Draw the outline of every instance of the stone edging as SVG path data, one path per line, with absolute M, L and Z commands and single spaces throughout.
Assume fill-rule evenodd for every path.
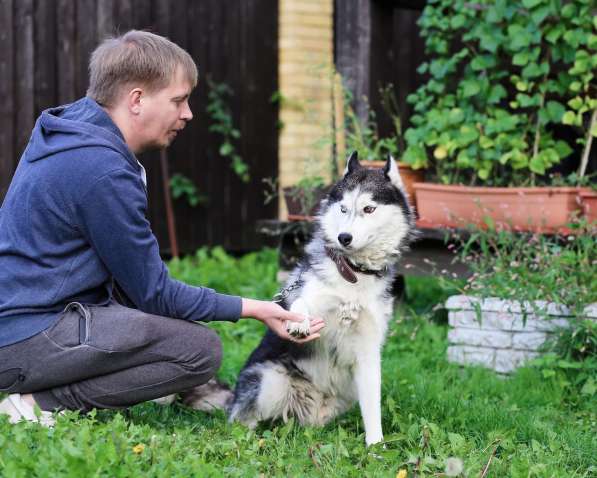
M 455 363 L 480 365 L 494 370 L 500 373 L 510 373 L 529 359 L 539 355 L 538 350 L 557 329 L 569 326 L 572 316 L 569 308 L 561 304 L 549 303 L 545 301 L 525 302 L 495 298 L 480 298 L 463 295 L 449 297 L 445 305 L 448 311 L 450 329 L 448 333 L 448 360 Z M 597 304 L 592 304 L 584 308 L 582 317 L 597 320 Z

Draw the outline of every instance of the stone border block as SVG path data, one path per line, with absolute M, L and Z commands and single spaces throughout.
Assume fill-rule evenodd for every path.
M 494 370 L 500 373 L 510 373 L 522 365 L 529 360 L 538 356 L 538 352 L 511 350 L 496 350 L 495 357 Z
M 572 319 L 570 308 L 562 305 L 543 301 L 525 302 L 495 298 L 480 298 L 463 295 L 449 297 L 445 305 L 448 310 L 448 317 L 450 328 L 448 335 L 448 360 L 462 365 L 473 364 L 490 368 L 500 373 L 510 373 L 530 359 L 538 356 L 541 347 L 557 329 L 570 327 Z M 584 308 L 582 318 L 597 319 L 597 302 Z
M 492 330 L 461 328 L 454 328 L 448 332 L 448 339 L 451 344 L 463 344 L 477 346 L 500 348 L 508 348 L 512 347 L 512 334 L 507 332 Z
M 546 341 L 549 335 L 548 333 L 544 332 L 522 332 L 518 333 L 514 333 L 512 336 L 512 348 L 519 350 L 538 350 Z
M 448 360 L 453 363 L 457 363 L 463 365 L 478 365 L 490 368 L 494 368 L 495 358 L 495 350 L 490 348 L 482 347 L 477 347 L 461 345 L 450 345 L 447 350 L 448 356 Z

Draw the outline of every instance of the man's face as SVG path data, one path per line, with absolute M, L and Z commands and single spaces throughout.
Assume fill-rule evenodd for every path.
M 141 96 L 139 114 L 137 125 L 137 133 L 141 141 L 140 152 L 152 149 L 162 149 L 170 145 L 176 136 L 193 117 L 188 101 L 192 88 L 182 69 L 178 66 L 173 79 L 167 87 L 151 93 L 144 92 Z

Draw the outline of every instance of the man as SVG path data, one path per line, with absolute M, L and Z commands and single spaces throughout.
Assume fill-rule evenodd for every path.
M 39 117 L 0 210 L 0 392 L 10 394 L 0 404 L 0 412 L 7 413 L 13 423 L 23 418 L 53 424 L 52 411 L 124 407 L 184 390 L 208 381 L 220 367 L 222 343 L 213 331 L 193 321 L 237 320 L 241 317 L 255 317 L 285 339 L 294 340 L 285 330 L 285 321 L 302 321 L 305 317 L 285 311 L 275 303 L 224 295 L 207 288 L 191 287 L 170 278 L 145 215 L 147 207 L 145 171 L 134 155 L 146 150 L 167 147 L 193 117 L 187 101 L 197 82 L 197 69 L 190 55 L 167 39 L 147 32 L 133 31 L 105 41 L 93 52 L 90 63 L 90 83 L 87 96 L 72 104 L 44 111 Z M 121 289 L 137 308 L 126 308 L 114 300 Z M 311 322 L 311 336 L 303 341 L 316 339 L 324 323 L 316 319 Z M 37 404 L 42 415 L 33 413 Z

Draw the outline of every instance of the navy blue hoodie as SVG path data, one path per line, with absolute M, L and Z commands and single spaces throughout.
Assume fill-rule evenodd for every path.
M 146 219 L 147 197 L 141 174 L 141 168 L 132 152 L 128 148 L 120 131 L 103 109 L 92 99 L 84 98 L 72 104 L 47 110 L 38 118 L 28 145 L 22 156 L 0 211 L 0 346 L 12 344 L 37 334 L 52 325 L 69 302 L 104 305 L 111 301 L 114 279 L 139 309 L 148 313 L 193 321 L 238 320 L 241 312 L 241 298 L 217 293 L 208 288 L 192 287 L 170 278 L 168 271 L 160 256 L 157 242 Z

